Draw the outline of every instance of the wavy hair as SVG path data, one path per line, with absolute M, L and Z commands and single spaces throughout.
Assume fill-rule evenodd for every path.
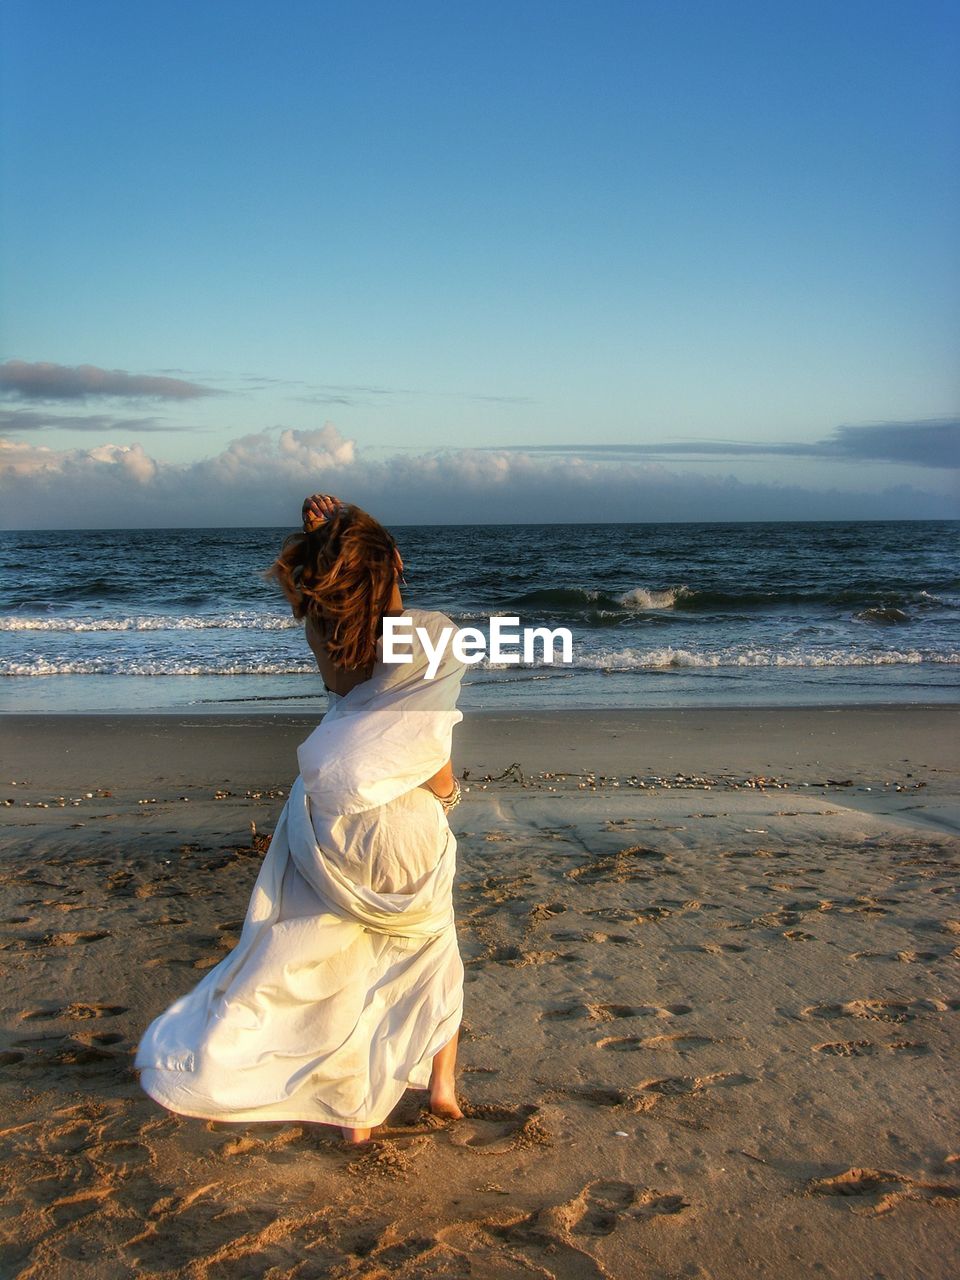
M 284 540 L 279 556 L 265 573 L 279 585 L 298 619 L 310 619 L 324 640 L 332 662 L 339 668 L 365 668 L 375 663 L 378 638 L 382 629 L 382 618 L 390 602 L 396 577 L 397 544 L 391 534 L 363 509 L 348 504 L 312 531 L 293 533 Z

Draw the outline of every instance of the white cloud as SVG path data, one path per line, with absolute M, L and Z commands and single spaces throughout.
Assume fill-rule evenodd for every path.
M 9 488 L 10 482 L 25 477 L 38 477 L 46 472 L 57 473 L 62 470 L 64 455 L 44 446 L 36 446 L 28 442 L 0 439 L 0 483 Z
M 126 476 L 144 486 L 154 479 L 157 473 L 158 464 L 148 456 L 140 444 L 125 446 L 105 444 L 88 451 L 87 457 L 91 463 L 101 463 L 109 467 L 119 468 Z
M 0 440 L 0 493 L 5 527 L 119 527 L 297 525 L 302 497 L 321 488 L 369 509 L 387 524 L 819 519 L 954 518 L 959 509 L 943 496 L 901 484 L 878 493 L 744 482 L 735 477 L 673 471 L 659 463 L 572 456 L 554 457 L 509 450 L 459 449 L 371 460 L 330 423 L 318 429 L 267 431 L 238 438 L 214 457 L 187 464 L 156 461 L 138 444 L 58 451 L 26 442 Z

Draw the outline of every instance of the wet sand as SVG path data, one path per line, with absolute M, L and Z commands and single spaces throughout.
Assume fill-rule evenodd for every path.
M 142 1028 L 234 945 L 261 854 L 295 771 L 295 749 L 314 723 L 303 717 L 5 717 L 3 727 L 3 1014 L 0 1077 L 4 1182 L 0 1274 L 30 1277 L 382 1277 L 581 1278 L 946 1277 L 957 1273 L 960 1163 L 952 1071 L 960 1025 L 958 863 L 960 851 L 960 709 L 944 706 L 471 714 L 456 731 L 455 767 L 469 789 L 451 821 L 459 840 L 458 927 L 467 975 L 459 1083 L 467 1118 L 443 1125 L 422 1114 L 423 1094 L 410 1093 L 368 1149 L 345 1150 L 331 1130 L 305 1125 L 219 1125 L 168 1115 L 140 1093 L 130 1062 Z

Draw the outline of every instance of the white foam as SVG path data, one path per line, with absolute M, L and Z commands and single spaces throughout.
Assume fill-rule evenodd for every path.
M 266 676 L 310 673 L 317 675 L 316 664 L 285 662 L 226 662 L 221 666 L 171 659 L 164 661 L 141 661 L 119 658 L 98 658 L 67 660 L 49 660 L 37 657 L 25 662 L 8 661 L 0 663 L 0 676 L 30 677 L 68 675 L 95 675 L 149 677 L 164 676 Z
M 905 651 L 894 650 L 872 653 L 863 653 L 847 650 L 813 651 L 765 649 L 726 649 L 710 653 L 698 653 L 687 649 L 668 647 L 647 650 L 625 649 L 580 656 L 577 665 L 582 668 L 621 671 L 681 668 L 760 667 L 798 668 L 863 667 L 931 663 L 960 664 L 960 652 L 938 653 L 913 649 Z
M 265 614 L 249 611 L 241 611 L 227 615 L 141 616 L 115 618 L 73 617 L 30 617 L 12 616 L 0 617 L 0 632 L 140 632 L 220 629 L 227 630 L 257 630 L 276 631 L 296 628 L 303 625 L 290 615 Z
M 663 590 L 652 590 L 642 587 L 637 587 L 625 593 L 619 597 L 619 603 L 625 607 L 645 610 L 664 609 L 673 608 L 678 598 L 685 594 L 689 594 L 689 590 L 684 584 L 680 586 Z
M 911 649 L 867 652 L 837 648 L 828 650 L 729 647 L 710 652 L 665 646 L 646 649 L 627 648 L 576 654 L 574 664 L 536 662 L 529 667 L 521 663 L 520 671 L 570 675 L 578 671 L 631 672 L 665 670 L 734 668 L 838 668 L 933 664 L 960 665 L 960 652 Z M 151 676 L 265 676 L 318 673 L 314 662 L 285 654 L 270 659 L 259 654 L 246 660 L 227 653 L 218 661 L 215 655 L 141 655 L 113 652 L 83 657 L 12 657 L 0 660 L 0 676 L 30 677 L 67 675 Z M 486 658 L 478 666 L 483 670 L 519 672 L 516 664 L 492 664 Z

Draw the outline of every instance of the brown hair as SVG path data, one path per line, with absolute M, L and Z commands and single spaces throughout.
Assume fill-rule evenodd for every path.
M 309 618 L 323 636 L 332 662 L 339 668 L 364 668 L 374 664 L 383 615 L 389 605 L 396 577 L 396 543 L 391 534 L 368 513 L 353 505 L 345 505 L 311 532 L 296 532 L 285 539 L 278 557 L 265 574 L 278 583 L 298 619 Z

